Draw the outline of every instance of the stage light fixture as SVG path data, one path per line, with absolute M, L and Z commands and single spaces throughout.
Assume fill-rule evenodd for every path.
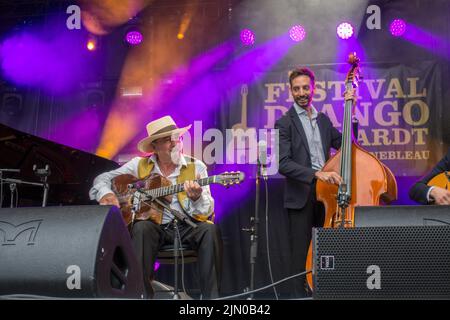
M 254 32 L 249 29 L 243 29 L 240 34 L 240 38 L 243 45 L 248 46 L 250 46 L 254 44 L 255 40 L 255 36 Z
M 300 42 L 304 40 L 306 36 L 306 32 L 303 26 L 299 25 L 295 25 L 290 29 L 289 34 L 291 39 L 296 42 Z
M 400 19 L 394 19 L 390 24 L 390 25 L 389 29 L 392 36 L 397 37 L 401 36 L 405 33 L 406 29 L 406 23 L 404 20 Z
M 346 40 L 353 36 L 354 30 L 353 26 L 349 23 L 348 22 L 344 22 L 340 24 L 339 24 L 336 30 L 338 37 L 345 40 Z
M 143 35 L 140 31 L 136 30 L 131 30 L 126 33 L 126 42 L 134 46 L 139 45 L 143 40 Z

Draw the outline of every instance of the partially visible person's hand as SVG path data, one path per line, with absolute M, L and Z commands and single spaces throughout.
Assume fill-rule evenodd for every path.
M 342 179 L 340 175 L 335 172 L 329 172 L 317 171 L 316 173 L 315 171 L 315 176 L 321 181 L 333 184 L 339 185 L 342 183 Z
M 434 199 L 435 204 L 442 205 L 450 205 L 450 191 L 447 190 L 439 187 L 435 187 L 431 190 L 430 195 L 430 196 L 433 200 Z
M 115 194 L 111 193 L 108 193 L 101 198 L 99 202 L 100 205 L 114 205 L 120 208 L 120 205 L 118 199 Z

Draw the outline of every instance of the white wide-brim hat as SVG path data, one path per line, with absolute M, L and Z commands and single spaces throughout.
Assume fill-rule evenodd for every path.
M 171 116 L 165 116 L 147 124 L 146 128 L 147 130 L 148 136 L 140 141 L 137 145 L 138 150 L 142 152 L 148 153 L 153 152 L 152 142 L 160 138 L 171 136 L 180 136 L 184 134 L 184 133 L 191 128 L 191 125 L 182 128 L 178 128 Z

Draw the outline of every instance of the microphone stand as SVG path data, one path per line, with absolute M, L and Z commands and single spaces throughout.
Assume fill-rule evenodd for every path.
M 257 161 L 257 169 L 255 183 L 255 207 L 254 216 L 250 218 L 250 228 L 243 228 L 242 230 L 250 233 L 250 287 L 249 291 L 254 291 L 255 273 L 255 268 L 257 256 L 258 240 L 259 211 L 260 193 L 260 184 L 262 164 L 261 164 L 259 158 Z M 251 293 L 247 300 L 253 300 L 255 294 Z
M 20 171 L 20 169 L 7 169 L 9 168 L 1 169 L 0 167 L 0 209 L 2 208 L 3 204 L 3 181 L 5 181 L 3 178 L 3 172 L 10 172 L 19 173 Z M 13 197 L 13 193 L 16 187 L 16 185 L 12 186 L 10 184 L 10 189 Z M 13 204 L 13 203 L 12 199 L 11 202 L 11 208 Z
M 183 213 L 173 209 L 165 203 L 159 199 L 154 197 L 144 190 L 138 188 L 137 192 L 145 196 L 145 201 L 156 202 L 171 213 L 174 217 L 171 222 L 173 226 L 174 230 L 174 238 L 173 242 L 174 252 L 174 291 L 173 300 L 180 300 L 179 290 L 178 285 L 178 256 L 181 251 L 180 245 L 181 239 L 179 236 L 179 232 L 178 228 L 179 220 L 187 224 L 193 228 L 197 228 L 197 225 L 193 222 L 190 219 L 187 215 Z
M 39 177 L 42 183 L 43 189 L 44 187 L 43 198 L 42 207 L 46 207 L 47 203 L 49 188 L 49 184 L 47 183 L 47 179 L 51 172 L 48 164 L 42 169 L 37 169 L 36 165 L 33 166 L 33 170 L 35 174 Z
M 10 202 L 10 208 L 14 208 L 14 193 L 16 189 L 17 188 L 16 183 L 10 183 L 10 189 L 11 193 Z M 16 200 L 18 200 L 17 198 Z

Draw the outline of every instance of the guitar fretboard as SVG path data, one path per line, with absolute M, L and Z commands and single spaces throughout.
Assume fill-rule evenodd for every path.
M 165 196 L 177 193 L 184 191 L 184 184 L 178 184 L 170 186 L 157 188 L 156 189 L 148 190 L 147 193 L 150 196 L 154 198 L 164 197 Z M 218 176 L 212 176 L 204 178 L 195 180 L 192 180 L 197 183 L 201 186 L 203 186 L 211 184 L 216 182 L 216 177 Z

